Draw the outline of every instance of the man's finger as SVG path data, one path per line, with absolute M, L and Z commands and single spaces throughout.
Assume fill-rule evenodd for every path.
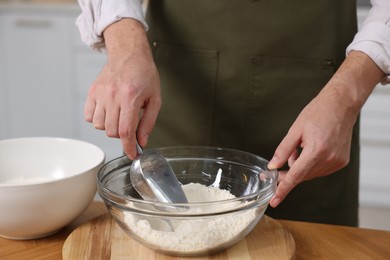
M 281 142 L 276 149 L 274 154 L 268 165 L 269 170 L 270 169 L 275 169 L 280 168 L 287 162 L 289 157 L 293 154 L 296 149 L 300 144 L 300 135 L 296 135 L 292 129 L 290 129 L 290 130 Z
M 136 109 L 132 108 L 129 106 L 122 106 L 119 114 L 119 118 L 118 133 L 122 143 L 123 149 L 126 154 L 130 159 L 134 159 L 137 155 L 136 148 L 136 133 L 138 121 L 138 115 L 140 111 L 140 108 Z
M 105 130 L 105 122 L 106 114 L 104 106 L 103 107 L 100 103 L 96 104 L 96 105 L 94 113 L 92 122 L 95 128 L 101 130 Z
M 161 105 L 161 100 L 162 99 L 158 98 L 156 100 L 150 101 L 144 109 L 137 129 L 137 137 L 139 142 L 141 146 L 145 146 L 147 145 L 148 137 L 154 127 Z
M 85 103 L 84 108 L 84 117 L 86 121 L 92 123 L 95 109 L 96 105 L 96 104 L 95 100 L 88 96 Z
M 277 207 L 285 198 L 289 194 L 291 190 L 304 180 L 306 175 L 315 168 L 315 164 L 305 158 L 311 158 L 306 154 L 304 149 L 301 155 L 295 162 L 287 173 L 282 177 L 282 181 L 279 184 L 275 193 L 274 197 L 271 199 L 270 204 L 273 207 Z
M 118 132 L 119 122 L 119 116 L 120 110 L 121 109 L 117 108 L 114 104 L 110 106 L 110 108 L 106 113 L 105 127 L 106 135 L 109 137 L 115 138 L 119 138 L 120 137 Z

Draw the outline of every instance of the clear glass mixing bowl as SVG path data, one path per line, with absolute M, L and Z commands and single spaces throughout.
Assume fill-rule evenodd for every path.
M 98 192 L 111 214 L 122 229 L 132 238 L 144 245 L 161 253 L 172 255 L 196 255 L 209 254 L 225 249 L 244 238 L 255 226 L 262 217 L 276 189 L 278 171 L 267 169 L 268 161 L 256 155 L 238 150 L 208 147 L 169 147 L 155 149 L 165 156 L 172 167 L 180 183 L 187 185 L 192 182 L 229 191 L 235 197 L 223 200 L 190 202 L 186 204 L 177 204 L 159 203 L 142 200 L 131 184 L 129 176 L 129 171 L 132 161 L 125 156 L 120 157 L 105 164 L 98 173 L 97 180 Z

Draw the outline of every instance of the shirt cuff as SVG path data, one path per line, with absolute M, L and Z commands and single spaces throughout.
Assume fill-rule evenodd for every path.
M 142 23 L 145 29 L 148 30 L 148 26 L 145 20 L 141 4 L 142 0 L 128 0 L 124 1 L 100 0 L 85 1 L 79 0 L 80 5 L 82 12 L 75 22 L 78 27 L 81 35 L 81 40 L 94 50 L 101 51 L 105 51 L 105 44 L 103 36 L 103 31 L 110 25 L 124 18 L 130 18 L 135 19 Z
M 384 23 L 378 22 L 371 22 L 363 25 L 362 29 L 356 34 L 354 39 L 352 43 L 348 46 L 347 50 L 347 54 L 353 50 L 362 52 L 368 55 L 380 68 L 385 74 L 390 75 L 390 27 Z

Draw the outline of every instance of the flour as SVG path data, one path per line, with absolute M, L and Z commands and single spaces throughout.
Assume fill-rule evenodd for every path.
M 245 210 L 245 211 L 215 216 L 194 218 L 190 220 L 186 218 L 175 220 L 171 219 L 169 221 L 154 218 L 140 219 L 132 214 L 125 212 L 124 220 L 132 232 L 150 244 L 155 245 L 166 250 L 184 252 L 193 252 L 211 249 L 228 242 L 241 234 L 244 230 L 256 217 L 256 209 Z M 236 198 L 228 191 L 195 183 L 191 183 L 182 186 L 189 203 L 218 201 Z M 222 210 L 221 206 L 211 205 L 209 205 L 214 208 L 214 212 L 218 206 L 218 211 Z M 203 213 L 198 211 L 195 213 Z

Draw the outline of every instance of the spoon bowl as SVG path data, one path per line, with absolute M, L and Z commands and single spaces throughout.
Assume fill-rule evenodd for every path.
M 136 191 L 139 193 L 144 200 L 168 203 L 188 203 L 187 199 L 181 186 L 173 170 L 163 155 L 153 150 L 148 150 L 144 152 L 137 142 L 137 149 L 138 155 L 130 167 L 130 176 L 131 182 Z

